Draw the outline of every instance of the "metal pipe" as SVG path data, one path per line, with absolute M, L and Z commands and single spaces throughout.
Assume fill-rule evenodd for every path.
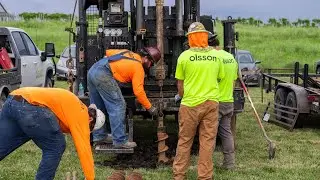
M 195 3 L 196 5 L 195 9 L 196 7 L 196 21 L 199 22 L 200 22 L 200 0 L 194 0 L 197 2 Z
M 143 0 L 136 0 L 136 15 L 137 13 L 136 22 L 136 31 L 139 32 L 141 31 L 139 30 L 143 28 L 143 14 L 144 16 L 143 9 Z
M 163 109 L 164 105 L 163 98 L 163 93 L 162 89 L 163 85 L 163 82 L 165 78 L 164 59 L 164 55 L 163 32 L 163 8 L 164 0 L 155 0 L 156 6 L 156 24 L 157 46 L 161 53 L 161 58 L 159 62 L 157 63 L 156 72 L 156 80 L 158 81 L 158 85 L 160 88 L 160 98 L 158 105 L 159 109 L 158 124 L 157 137 L 158 135 L 158 162 L 163 162 L 165 163 L 169 161 L 169 160 L 166 155 L 166 150 L 167 152 L 168 148 L 165 144 L 165 141 L 168 137 L 164 129 L 165 129 L 163 122 Z
M 294 84 L 298 85 L 299 81 L 299 62 L 297 62 L 295 63 L 294 78 Z
M 190 14 L 191 5 L 190 0 L 184 0 L 184 20 L 187 21 L 191 19 Z
M 156 32 L 157 40 L 157 46 L 161 53 L 161 58 L 158 64 L 163 65 L 163 59 L 164 51 L 163 53 L 164 48 L 163 41 L 163 8 L 164 0 L 155 0 L 156 2 L 156 28 L 157 34 Z
M 135 17 L 135 11 L 134 0 L 130 0 L 130 14 L 131 14 L 130 18 L 131 30 L 135 31 L 134 30 L 136 29 L 134 21 Z
M 76 33 L 80 35 L 77 41 L 77 50 L 76 54 L 78 61 L 76 61 L 77 74 L 76 87 L 74 90 L 74 94 L 78 94 L 78 86 L 81 82 L 82 84 L 86 93 L 87 89 L 87 76 L 86 78 L 87 70 L 87 61 L 85 60 L 87 56 L 87 26 L 88 24 L 86 20 L 86 15 L 85 0 L 79 0 L 79 5 L 78 3 L 79 11 L 79 22 L 77 22 L 77 26 L 79 26 L 79 31 Z
M 303 84 L 304 88 L 307 88 L 308 84 L 308 80 L 307 82 L 308 78 L 308 68 L 309 70 L 308 64 L 305 64 L 304 67 L 303 80 Z
M 236 53 L 235 51 L 236 49 L 235 43 L 236 39 L 236 35 L 234 27 L 234 25 L 236 22 L 236 20 L 233 20 L 231 16 L 230 17 L 229 15 L 228 20 L 222 21 L 223 25 L 224 35 L 224 50 L 230 53 L 235 57 Z
M 183 36 L 183 31 L 184 33 L 183 28 L 183 0 L 176 0 L 175 4 L 176 2 L 176 30 L 177 36 Z

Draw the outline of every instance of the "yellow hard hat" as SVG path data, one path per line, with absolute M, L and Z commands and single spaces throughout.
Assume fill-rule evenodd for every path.
M 195 22 L 191 24 L 188 29 L 188 33 L 185 35 L 188 36 L 190 34 L 198 32 L 205 32 L 209 33 L 209 31 L 207 31 L 202 23 L 198 22 Z

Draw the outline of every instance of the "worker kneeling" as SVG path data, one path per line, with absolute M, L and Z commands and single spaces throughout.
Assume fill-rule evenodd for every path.
M 158 111 L 149 101 L 144 90 L 144 83 L 145 71 L 148 71 L 152 64 L 157 63 L 161 56 L 160 52 L 157 48 L 151 47 L 147 47 L 138 51 L 138 54 L 124 49 L 120 50 L 116 49 L 106 50 L 106 57 L 100 60 L 93 65 L 88 72 L 88 87 L 90 95 L 90 102 L 97 105 L 97 107 L 103 111 L 108 112 L 114 148 L 132 148 L 136 147 L 136 142 L 129 142 L 125 130 L 125 123 L 126 104 L 118 83 L 128 83 L 132 81 L 133 91 L 139 102 L 151 115 L 156 116 L 158 115 Z M 93 132 L 93 142 L 96 144 L 104 143 L 109 141 L 106 126 Z
M 24 87 L 16 90 L 11 93 L 4 104 L 1 114 L 0 121 L 0 161 L 16 149 L 31 139 L 42 151 L 42 159 L 35 179 L 54 179 L 55 173 L 60 161 L 66 146 L 66 142 L 63 133 L 70 133 L 75 144 L 76 149 L 78 153 L 83 171 L 87 180 L 92 180 L 95 178 L 94 169 L 94 163 L 90 143 L 90 131 L 101 128 L 105 121 L 105 115 L 92 104 L 88 108 L 72 93 L 66 90 L 57 88 Z

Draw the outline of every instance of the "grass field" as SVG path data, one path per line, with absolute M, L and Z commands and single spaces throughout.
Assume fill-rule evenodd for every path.
M 267 26 L 259 27 L 247 25 L 236 24 L 236 31 L 239 32 L 239 40 L 236 45 L 240 49 L 250 50 L 255 58 L 261 61 L 262 68 L 269 68 L 284 67 L 293 68 L 293 62 L 298 61 L 309 64 L 311 70 L 314 70 L 314 63 L 316 60 L 320 60 L 320 44 L 318 38 L 320 32 L 320 28 L 288 27 L 277 27 Z M 44 44 L 47 42 L 53 42 L 56 46 L 56 53 L 59 54 L 68 44 L 68 32 L 64 31 L 65 27 L 70 27 L 70 22 L 52 21 L 45 21 L 41 22 L 35 21 L 20 22 L 16 21 L 17 22 L 0 22 L 0 26 L 10 26 L 22 28 L 29 33 L 39 48 L 44 50 Z M 222 26 L 219 22 L 216 27 L 216 29 L 222 42 L 223 33 Z
M 226 171 L 216 167 L 222 160 L 222 156 L 221 152 L 215 152 L 213 157 L 215 164 L 214 174 L 215 179 L 236 180 L 259 179 L 266 180 L 272 179 L 287 180 L 316 180 L 320 179 L 320 130 L 311 128 L 297 129 L 291 132 L 277 126 L 264 122 L 265 127 L 269 135 L 275 142 L 277 147 L 275 160 L 268 160 L 267 145 L 254 119 L 252 110 L 248 103 L 246 103 L 245 112 L 239 114 L 237 122 L 236 155 L 236 159 L 237 169 L 232 172 Z M 239 48 L 250 50 L 256 58 L 262 61 L 263 67 L 287 67 L 292 64 L 295 60 L 299 60 L 313 64 L 316 59 L 320 58 L 320 44 L 317 40 L 320 30 L 313 28 L 295 28 L 283 27 L 279 28 L 271 27 L 257 27 L 241 25 L 237 25 L 236 29 L 240 34 Z M 0 162 L 0 179 L 33 179 L 41 158 L 41 151 L 31 142 L 27 143 Z M 68 33 L 64 32 L 66 22 L 45 22 L 41 23 L 35 22 L 11 22 L 7 23 L 0 23 L 1 25 L 18 27 L 25 29 L 32 37 L 42 50 L 45 42 L 55 42 L 57 52 L 61 52 L 64 47 L 68 45 Z M 81 172 L 79 161 L 71 138 L 67 135 L 67 147 L 57 172 L 56 179 L 63 179 L 66 172 L 75 170 Z M 160 180 L 171 179 L 172 175 L 171 167 L 164 167 L 152 170 L 148 169 L 136 169 L 143 173 L 144 179 L 149 180 L 162 179 Z M 249 90 L 260 114 L 263 112 L 267 102 L 272 99 L 272 94 L 265 95 L 264 103 L 261 103 L 260 96 L 260 91 L 257 87 Z M 96 164 L 96 179 L 105 179 L 114 171 L 113 167 L 107 167 Z M 196 155 L 192 160 L 192 166 L 188 173 L 188 179 L 196 179 Z M 95 162 L 100 162 L 111 157 L 94 153 Z M 66 88 L 65 82 L 57 82 L 56 87 Z M 218 33 L 222 37 L 222 30 L 221 25 L 218 25 Z

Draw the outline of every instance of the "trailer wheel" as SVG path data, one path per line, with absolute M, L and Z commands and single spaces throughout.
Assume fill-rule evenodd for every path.
M 294 92 L 290 92 L 287 97 L 286 101 L 285 106 L 296 108 L 297 107 L 297 103 L 296 96 Z M 291 119 L 294 119 L 294 115 L 287 114 L 287 117 Z M 286 120 L 287 123 L 291 124 L 293 123 L 288 120 Z M 293 110 L 288 109 L 287 111 L 289 112 L 293 112 Z
M 274 102 L 281 105 L 285 105 L 287 97 L 287 91 L 283 88 L 279 88 L 276 92 L 275 99 L 274 97 Z M 285 115 L 284 114 L 284 113 L 275 110 L 275 112 L 276 116 L 277 114 L 276 119 L 280 121 L 284 121 L 284 119 L 280 117 Z M 285 109 L 281 107 L 277 107 L 275 104 L 275 108 L 277 108 L 283 110 Z
M 297 100 L 296 96 L 294 92 L 290 92 L 287 97 L 286 102 L 286 106 L 290 107 L 297 108 Z M 297 128 L 302 128 L 303 126 L 303 120 L 306 116 L 306 114 L 298 114 L 298 117 L 294 127 Z M 295 118 L 294 117 L 294 115 L 292 115 L 288 114 L 287 117 L 291 119 Z M 288 120 L 286 120 L 287 123 L 291 124 L 293 123 Z M 288 109 L 289 112 L 295 112 L 292 110 Z

